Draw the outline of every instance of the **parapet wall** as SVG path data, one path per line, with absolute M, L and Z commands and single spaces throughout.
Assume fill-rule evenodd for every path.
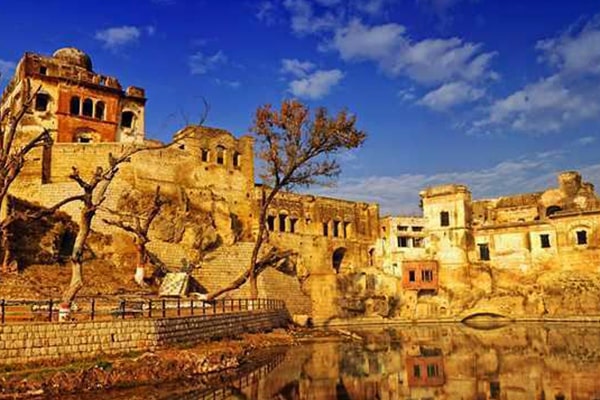
M 204 340 L 219 337 L 228 337 L 246 332 L 259 332 L 285 326 L 288 320 L 287 309 L 231 313 L 212 316 L 183 317 L 175 318 L 118 320 L 101 322 L 20 324 L 0 325 L 0 364 L 20 364 L 53 360 L 67 360 L 84 359 L 102 355 L 116 355 L 136 351 L 146 351 L 177 344 L 192 345 Z

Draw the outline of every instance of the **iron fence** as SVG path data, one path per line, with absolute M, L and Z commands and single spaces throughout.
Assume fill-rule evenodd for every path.
M 106 298 L 96 297 L 89 299 L 75 301 L 68 310 L 68 320 L 77 321 L 95 321 L 137 318 L 159 318 L 193 316 L 208 316 L 226 313 L 259 310 L 272 310 L 285 308 L 284 300 L 262 298 L 256 299 L 241 298 L 231 299 L 218 299 L 210 301 L 194 299 L 174 299 L 156 298 L 146 299 L 124 298 Z M 60 318 L 61 310 L 59 301 L 51 299 L 45 301 L 31 300 L 10 300 L 0 299 L 0 324 L 35 322 L 50 322 L 66 319 Z

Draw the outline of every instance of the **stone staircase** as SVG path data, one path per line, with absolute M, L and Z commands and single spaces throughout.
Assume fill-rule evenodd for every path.
M 239 242 L 229 246 L 222 246 L 213 252 L 207 255 L 202 263 L 200 268 L 193 272 L 193 277 L 210 292 L 214 291 L 229 284 L 248 268 L 254 246 L 254 242 Z M 233 292 L 234 297 L 245 297 L 249 295 L 249 290 L 248 285 L 244 285 L 240 290 Z
M 254 242 L 238 242 L 231 246 L 223 246 L 208 255 L 205 259 L 200 268 L 193 273 L 193 277 L 205 288 L 210 292 L 224 287 L 228 285 L 248 268 L 254 246 Z M 311 302 L 309 297 L 302 292 L 298 279 L 294 276 L 290 276 L 276 270 L 269 268 L 260 275 L 258 281 L 259 297 L 285 300 L 288 310 L 293 314 L 309 314 L 311 310 Z M 246 298 L 250 296 L 250 289 L 247 283 L 240 288 L 225 295 L 234 298 Z

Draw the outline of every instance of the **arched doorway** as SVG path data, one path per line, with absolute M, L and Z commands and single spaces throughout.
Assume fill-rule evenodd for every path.
M 342 265 L 342 262 L 344 258 L 347 249 L 342 247 L 337 249 L 333 252 L 332 259 L 332 265 L 334 270 L 336 274 L 338 274 Z

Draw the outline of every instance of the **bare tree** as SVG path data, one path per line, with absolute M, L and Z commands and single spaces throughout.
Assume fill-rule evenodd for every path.
M 125 212 L 104 208 L 114 219 L 102 219 L 107 224 L 119 228 L 130 234 L 134 237 L 138 258 L 135 280 L 140 286 L 144 286 L 144 276 L 145 268 L 149 261 L 148 251 L 146 246 L 149 241 L 149 231 L 152 224 L 155 219 L 159 214 L 166 201 L 160 194 L 160 186 L 157 187 L 150 204 L 141 199 L 132 206 L 132 210 Z
M 41 88 L 41 86 L 32 91 L 29 80 L 23 80 L 22 102 L 16 105 L 6 104 L 0 115 L 0 213 L 1 217 L 0 226 L 2 255 L 1 256 L 2 269 L 6 270 L 11 262 L 10 245 L 10 227 L 16 220 L 34 217 L 34 215 L 21 215 L 10 209 L 7 199 L 10 188 L 24 167 L 28 154 L 36 148 L 52 145 L 52 139 L 47 129 L 40 129 L 40 133 L 28 138 L 18 137 L 24 117 L 30 112 L 34 101 Z M 52 207 L 55 211 L 59 207 Z M 67 202 L 74 200 L 69 198 Z M 64 204 L 62 201 L 59 206 Z
M 248 269 L 229 285 L 207 296 L 211 299 L 238 288 L 249 280 L 252 297 L 258 297 L 257 277 L 264 269 L 290 255 L 291 251 L 282 251 L 272 247 L 262 259 L 258 260 L 262 247 L 269 240 L 267 222 L 269 208 L 279 192 L 312 185 L 326 183 L 339 175 L 340 167 L 333 156 L 341 150 L 353 149 L 361 146 L 366 138 L 366 133 L 356 128 L 356 118 L 345 111 L 341 111 L 335 116 L 330 116 L 325 108 L 318 108 L 312 117 L 309 108 L 295 100 L 288 100 L 283 102 L 279 111 L 268 105 L 257 108 L 254 123 L 251 129 L 257 138 L 259 149 L 258 157 L 264 161 L 265 169 L 261 177 L 264 183 L 258 222 L 258 233 Z

